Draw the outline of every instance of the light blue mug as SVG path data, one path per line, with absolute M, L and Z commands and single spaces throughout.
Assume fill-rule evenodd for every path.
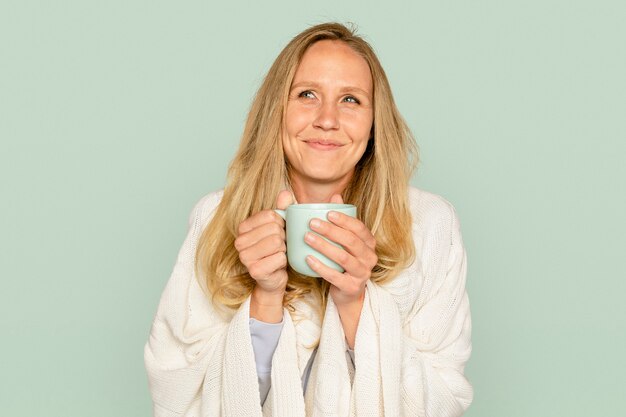
M 315 250 L 304 241 L 305 234 L 312 231 L 309 226 L 310 221 L 315 218 L 328 221 L 327 215 L 329 211 L 337 211 L 352 217 L 356 217 L 357 213 L 356 206 L 349 204 L 325 203 L 317 203 L 313 204 L 292 204 L 285 210 L 274 209 L 286 222 L 286 233 L 287 255 L 289 265 L 296 271 L 302 274 L 313 277 L 318 277 L 320 276 L 307 265 L 306 258 L 308 255 L 312 255 L 326 265 L 340 272 L 345 272 L 341 266 Z M 324 238 L 332 244 L 338 247 L 342 246 L 325 238 Z

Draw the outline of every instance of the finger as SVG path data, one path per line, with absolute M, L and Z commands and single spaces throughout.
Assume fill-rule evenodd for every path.
M 278 252 L 259 260 L 248 267 L 248 271 L 251 277 L 257 281 L 261 281 L 266 279 L 279 269 L 284 269 L 287 265 L 287 258 L 285 252 Z
M 315 257 L 310 255 L 305 258 L 307 263 L 311 268 L 311 269 L 321 276 L 325 280 L 339 288 L 341 291 L 347 290 L 350 283 L 350 280 L 348 276 L 325 265 Z
M 349 230 L 340 227 L 332 223 L 326 222 L 320 219 L 312 219 L 309 225 L 312 230 L 341 245 L 347 251 L 355 257 L 359 257 L 368 252 L 372 252 L 374 250 L 366 245 L 361 238 Z
M 278 195 L 276 201 L 276 208 L 283 210 L 285 210 L 289 205 L 293 204 L 295 200 L 292 194 L 289 190 L 282 190 Z
M 262 239 L 254 245 L 239 252 L 239 257 L 242 263 L 247 267 L 261 259 L 279 252 L 286 252 L 286 245 L 284 240 L 277 235 L 271 235 Z
M 264 238 L 271 235 L 276 235 L 280 236 L 282 240 L 285 240 L 285 230 L 282 226 L 275 222 L 271 222 L 263 224 L 248 232 L 240 235 L 235 239 L 234 244 L 235 247 L 239 252 L 252 246 Z
M 248 232 L 264 224 L 275 222 L 280 226 L 284 228 L 284 221 L 281 216 L 272 210 L 263 210 L 251 216 L 245 220 L 239 225 L 238 230 L 238 234 L 243 234 Z
M 370 270 L 354 256 L 345 250 L 334 245 L 320 236 L 310 232 L 305 235 L 305 241 L 308 245 L 339 265 L 342 266 L 347 273 L 355 277 L 369 277 L 371 270 Z
M 341 195 L 339 194 L 335 194 L 331 197 L 330 202 L 332 203 L 343 204 L 343 200 Z
M 373 250 L 375 250 L 376 242 L 374 237 L 368 228 L 358 219 L 336 211 L 330 211 L 327 216 L 330 221 L 340 227 L 348 230 L 352 232 L 362 240 L 367 246 Z

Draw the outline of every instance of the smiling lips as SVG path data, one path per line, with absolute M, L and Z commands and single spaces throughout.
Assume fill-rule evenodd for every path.
M 305 140 L 305 143 L 315 149 L 322 150 L 333 150 L 339 148 L 344 145 L 336 141 L 330 140 L 314 139 Z

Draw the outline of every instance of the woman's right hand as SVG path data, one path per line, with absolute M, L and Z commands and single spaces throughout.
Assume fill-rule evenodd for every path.
M 287 264 L 285 234 L 285 223 L 281 216 L 272 210 L 263 210 L 251 216 L 242 222 L 238 228 L 238 235 L 234 243 L 236 249 L 239 253 L 239 259 L 247 269 L 249 274 L 256 282 L 255 292 L 268 296 L 282 299 L 287 285 Z M 288 190 L 283 190 L 277 195 L 276 207 L 283 210 L 294 201 L 292 195 Z

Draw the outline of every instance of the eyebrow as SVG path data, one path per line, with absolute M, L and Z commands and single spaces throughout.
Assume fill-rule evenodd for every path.
M 315 88 L 320 89 L 321 85 L 318 83 L 310 81 L 303 81 L 292 85 L 290 91 L 303 86 L 309 86 Z M 354 91 L 359 92 L 369 97 L 370 93 L 367 91 L 358 87 L 354 86 L 348 86 L 341 88 L 342 93 L 343 92 L 347 92 Z

